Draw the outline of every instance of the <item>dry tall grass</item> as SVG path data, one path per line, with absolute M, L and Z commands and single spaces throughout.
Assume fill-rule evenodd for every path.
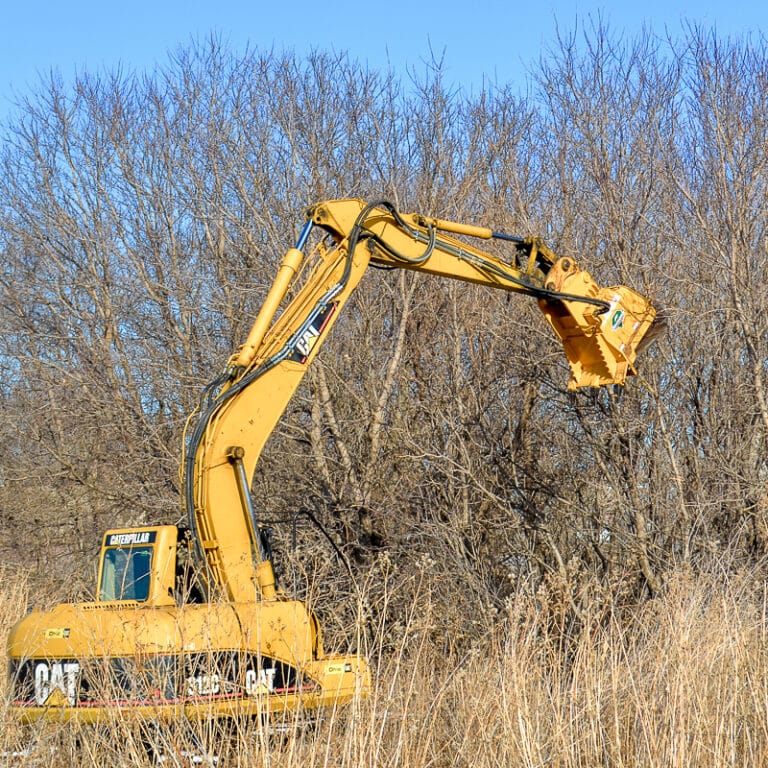
M 580 629 L 566 636 L 557 622 L 558 606 L 521 596 L 509 602 L 505 615 L 487 618 L 487 631 L 464 656 L 444 657 L 445 640 L 435 637 L 429 589 L 424 590 L 404 628 L 396 651 L 375 655 L 376 687 L 373 696 L 329 717 L 311 734 L 290 734 L 276 743 L 255 727 L 236 729 L 227 751 L 219 746 L 219 765 L 292 767 L 335 766 L 401 766 L 409 768 L 541 766 L 691 767 L 768 765 L 768 668 L 765 588 L 750 574 L 732 577 L 695 577 L 683 570 L 670 575 L 664 596 L 646 603 L 627 615 L 603 606 L 581 619 Z M 188 724 L 141 732 L 118 712 L 113 726 L 98 731 L 71 733 L 64 727 L 33 730 L 38 747 L 22 763 L 50 766 L 148 765 L 141 739 L 164 745 L 165 765 L 184 765 L 184 753 L 205 754 L 222 736 Z M 2 632 L 22 612 L 26 599 L 25 585 L 7 578 L 2 581 Z M 18 745 L 19 731 L 4 707 L 1 748 L 6 751 Z

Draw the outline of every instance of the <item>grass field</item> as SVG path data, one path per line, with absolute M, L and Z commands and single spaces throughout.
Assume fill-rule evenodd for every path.
M 226 738 L 209 726 L 186 723 L 157 729 L 150 723 L 135 724 L 116 712 L 113 726 L 77 732 L 63 726 L 36 728 L 23 735 L 3 705 L 2 752 L 17 750 L 24 738 L 36 744 L 27 756 L 10 762 L 43 766 L 151 765 L 143 740 L 163 747 L 164 765 L 191 765 L 190 755 L 218 754 L 218 765 L 263 766 L 354 766 L 418 768 L 540 766 L 564 768 L 662 766 L 695 768 L 768 765 L 768 648 L 765 586 L 752 574 L 695 578 L 685 571 L 670 574 L 664 595 L 622 615 L 596 598 L 594 613 L 582 615 L 578 631 L 564 632 L 557 606 L 522 597 L 510 601 L 504 614 L 488 618 L 486 631 L 463 652 L 455 652 L 432 633 L 428 589 L 422 605 L 416 605 L 392 651 L 372 651 L 376 685 L 372 697 L 332 714 L 311 733 L 291 731 L 278 740 L 250 724 L 235 725 Z M 23 612 L 28 598 L 25 582 L 3 574 L 0 623 L 3 633 Z M 8 693 L 3 667 L 3 693 Z

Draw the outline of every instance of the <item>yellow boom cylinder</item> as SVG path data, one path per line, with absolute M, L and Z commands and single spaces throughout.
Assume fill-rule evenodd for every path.
M 304 257 L 302 251 L 296 248 L 291 248 L 286 251 L 277 275 L 250 331 L 249 335 L 232 362 L 235 367 L 248 367 L 252 361 L 256 351 L 259 347 L 294 277 L 302 264 Z

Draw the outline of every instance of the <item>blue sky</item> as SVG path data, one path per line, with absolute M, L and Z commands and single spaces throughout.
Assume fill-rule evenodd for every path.
M 644 24 L 659 34 L 679 35 L 686 20 L 717 28 L 718 35 L 764 34 L 768 29 L 768 4 L 753 0 L 691 0 L 687 4 L 671 0 L 592 2 L 581 0 L 430 0 L 375 2 L 284 0 L 185 0 L 131 0 L 120 2 L 85 0 L 3 0 L 0 45 L 0 118 L 13 114 L 13 98 L 27 96 L 39 89 L 40 79 L 55 71 L 68 82 L 77 71 L 103 72 L 120 66 L 125 71 L 145 71 L 166 63 L 169 52 L 215 33 L 231 50 L 283 48 L 301 55 L 314 48 L 346 53 L 373 68 L 391 67 L 397 73 L 423 72 L 431 55 L 442 58 L 448 80 L 475 91 L 484 81 L 524 87 L 527 68 L 536 61 L 540 51 L 555 40 L 558 27 L 565 33 L 601 14 L 613 32 L 634 36 Z

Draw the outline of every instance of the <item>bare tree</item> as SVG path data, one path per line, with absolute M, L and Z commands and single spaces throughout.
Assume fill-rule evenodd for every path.
M 275 433 L 263 458 L 254 491 L 301 590 L 316 577 L 352 589 L 344 560 L 356 578 L 373 573 L 373 593 L 398 580 L 406 606 L 412 578 L 431 577 L 448 623 L 471 638 L 476 607 L 492 613 L 516 590 L 560 589 L 575 621 L 594 594 L 629 601 L 661 591 L 671 564 L 754 563 L 765 555 L 768 317 L 765 241 L 765 49 L 763 41 L 724 41 L 692 27 L 670 43 L 645 32 L 627 41 L 599 23 L 544 52 L 526 99 L 495 86 L 473 96 L 446 84 L 440 61 L 405 84 L 392 73 L 371 72 L 341 54 L 315 53 L 303 60 L 279 53 L 232 55 L 216 40 L 177 53 L 151 77 L 83 75 L 69 91 L 55 81 L 26 106 L 4 140 L 0 181 L 0 337 L 2 434 L 0 488 L 7 558 L 24 543 L 26 561 L 56 552 L 74 573 L 99 545 L 97 532 L 110 525 L 178 519 L 177 474 L 184 417 L 249 327 L 284 249 L 294 243 L 306 204 L 338 196 L 389 197 L 401 208 L 545 237 L 556 250 L 573 256 L 603 283 L 622 282 L 645 292 L 664 312 L 668 332 L 640 359 L 640 375 L 621 392 L 566 392 L 563 356 L 532 301 L 424 276 L 373 272 L 365 280 Z

